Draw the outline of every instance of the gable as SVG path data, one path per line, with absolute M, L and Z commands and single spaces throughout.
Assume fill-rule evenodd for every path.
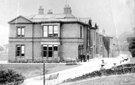
M 10 21 L 9 24 L 14 23 L 30 23 L 33 22 L 28 19 L 24 17 L 20 16 Z

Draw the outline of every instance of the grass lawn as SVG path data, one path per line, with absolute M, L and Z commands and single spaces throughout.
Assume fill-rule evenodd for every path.
M 12 69 L 20 73 L 26 77 L 27 78 L 29 78 L 42 75 L 43 73 L 43 64 L 39 63 L 41 64 L 0 64 L 0 70 L 5 69 Z M 80 65 L 73 65 L 67 66 L 64 64 L 45 64 L 45 69 L 48 70 L 47 74 L 60 71 L 71 68 L 79 66 Z
M 107 76 L 94 78 L 80 81 L 68 83 L 62 84 L 60 85 L 135 85 L 135 74 L 126 74 L 122 75 L 117 75 Z

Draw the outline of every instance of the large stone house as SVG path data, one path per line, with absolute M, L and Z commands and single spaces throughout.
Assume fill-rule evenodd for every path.
M 65 6 L 64 11 L 64 13 L 60 14 L 55 14 L 51 11 L 50 10 L 46 13 L 48 14 L 44 14 L 44 10 L 41 6 L 39 9 L 39 13 L 37 14 L 26 17 L 24 16 L 19 16 L 9 22 L 10 27 L 9 48 L 9 55 L 8 60 L 11 61 L 21 61 L 25 60 L 32 61 L 53 60 L 61 60 L 72 59 L 77 60 L 81 54 L 88 55 L 86 54 L 90 54 L 91 47 L 90 42 L 96 38 L 91 38 L 91 35 L 93 35 L 91 29 L 94 30 L 92 29 L 96 30 L 89 24 L 90 19 L 87 18 L 87 22 L 84 22 L 85 19 L 75 17 L 72 13 L 71 7 L 67 6 Z M 94 56 L 94 52 L 92 55 Z
M 11 61 L 31 61 L 29 62 L 48 60 L 46 61 L 61 60 L 66 60 L 70 59 L 74 60 L 78 60 L 80 55 L 85 55 L 85 59 L 87 59 L 87 55 L 91 56 L 88 58 L 92 58 L 96 56 L 96 52 L 97 48 L 97 39 L 100 36 L 96 36 L 97 34 L 96 29 L 97 31 L 97 27 L 96 24 L 93 28 L 92 23 L 90 18 L 79 18 L 75 17 L 72 13 L 71 7 L 67 6 L 65 6 L 64 11 L 64 13 L 60 14 L 55 14 L 51 11 L 50 10 L 45 14 L 44 15 L 44 10 L 41 6 L 38 11 L 40 13 L 26 17 L 24 16 L 19 16 L 9 22 L 10 27 L 9 42 L 9 55 L 8 60 Z

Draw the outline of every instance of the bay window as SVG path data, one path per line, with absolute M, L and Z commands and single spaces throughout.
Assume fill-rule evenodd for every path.
M 43 27 L 43 31 L 42 34 L 43 32 L 43 37 L 58 37 L 59 32 L 58 27 L 57 25 L 44 25 Z

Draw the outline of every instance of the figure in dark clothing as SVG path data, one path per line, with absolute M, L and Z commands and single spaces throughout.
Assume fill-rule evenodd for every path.
M 82 63 L 82 54 L 79 55 L 79 59 Z
M 85 63 L 85 55 L 83 53 L 83 60 Z
M 89 63 L 89 55 L 87 53 L 87 60 Z

